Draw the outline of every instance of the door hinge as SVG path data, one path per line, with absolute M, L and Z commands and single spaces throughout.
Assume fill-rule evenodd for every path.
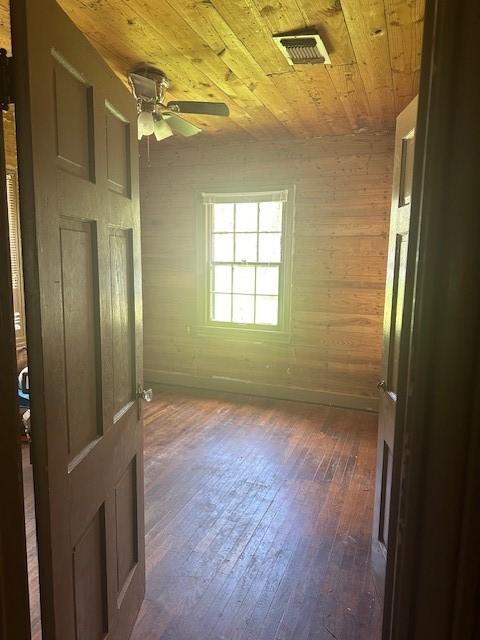
M 0 50 L 0 109 L 4 111 L 9 111 L 9 104 L 14 103 L 13 72 L 13 58 L 7 55 L 6 49 L 2 48 Z

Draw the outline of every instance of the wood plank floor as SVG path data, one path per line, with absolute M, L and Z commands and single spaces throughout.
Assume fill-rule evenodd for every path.
M 371 414 L 276 400 L 172 390 L 161 392 L 145 413 L 145 473 L 147 596 L 131 640 L 377 640 L 380 636 L 380 609 L 375 599 L 369 566 L 369 555 L 374 486 L 376 435 L 376 416 Z
M 371 414 L 292 402 L 183 390 L 169 390 L 160 392 L 145 413 L 145 478 L 147 595 L 131 640 L 379 640 L 381 611 L 375 597 L 369 566 L 370 535 L 373 503 L 377 416 Z M 32 483 L 26 448 L 24 455 L 27 531 L 32 601 L 32 637 L 37 640 L 40 636 Z
M 22 459 L 24 491 L 25 520 L 26 530 L 28 574 L 30 605 L 31 627 L 31 632 L 32 640 L 41 640 L 41 627 L 38 574 L 38 562 L 36 538 L 35 513 L 32 467 L 30 463 L 30 451 L 28 443 L 22 446 Z

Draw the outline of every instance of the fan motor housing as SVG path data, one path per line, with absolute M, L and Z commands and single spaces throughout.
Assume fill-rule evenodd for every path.
M 133 90 L 136 99 L 144 102 L 159 103 L 163 102 L 167 91 L 171 84 L 164 73 L 159 70 L 152 67 L 147 67 L 143 66 L 136 69 L 129 74 L 128 78 Z

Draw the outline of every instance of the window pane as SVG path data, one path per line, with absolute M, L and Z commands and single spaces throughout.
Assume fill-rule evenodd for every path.
M 236 206 L 235 223 L 235 231 L 240 232 L 252 232 L 257 231 L 257 203 L 241 203 L 234 205 Z
M 277 325 L 278 323 L 278 298 L 271 296 L 256 296 L 256 313 L 255 320 L 256 324 Z
M 257 258 L 257 233 L 240 233 L 235 235 L 235 261 L 240 262 L 244 261 L 247 262 L 256 262 Z
M 233 232 L 234 228 L 234 204 L 224 203 L 226 204 L 213 204 L 213 232 Z
M 233 279 L 233 292 L 238 293 L 255 294 L 255 267 L 251 266 L 234 266 Z
M 215 266 L 213 276 L 213 290 L 217 292 L 223 292 L 227 293 L 231 292 L 232 280 L 232 266 L 226 266 L 222 265 L 220 266 Z
M 256 280 L 256 293 L 266 295 L 278 295 L 279 281 L 279 267 L 257 267 Z
M 282 229 L 282 220 L 283 202 L 264 202 L 259 205 L 260 209 L 259 216 L 259 231 L 276 231 L 280 232 Z
M 249 324 L 254 324 L 254 303 L 255 297 L 252 295 L 233 295 L 233 316 L 232 318 L 233 322 Z
M 216 321 L 223 322 L 231 322 L 231 294 L 215 294 L 212 296 L 213 300 L 213 310 L 212 319 Z
M 233 234 L 213 234 L 213 262 L 233 262 Z
M 281 233 L 261 233 L 259 236 L 259 262 L 271 262 L 273 263 L 281 261 Z

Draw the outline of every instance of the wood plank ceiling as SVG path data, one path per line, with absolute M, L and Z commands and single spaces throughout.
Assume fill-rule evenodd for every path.
M 168 98 L 180 99 L 226 101 L 231 108 L 231 119 L 189 118 L 208 133 L 235 137 L 272 138 L 298 138 L 365 131 L 393 129 L 396 116 L 418 91 L 423 22 L 424 0 L 59 0 L 59 3 L 117 73 L 125 79 L 127 72 L 140 63 L 147 63 L 163 70 L 173 83 Z M 315 28 L 325 41 L 333 65 L 302 65 L 291 67 L 272 40 L 272 36 L 307 28 Z M 8 28 L 7 1 L 1 0 L 0 29 Z

